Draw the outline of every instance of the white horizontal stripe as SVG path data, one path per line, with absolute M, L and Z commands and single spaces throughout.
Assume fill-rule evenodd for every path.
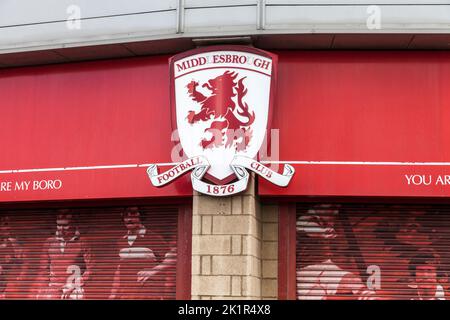
M 261 163 L 266 164 L 291 164 L 310 165 L 354 165 L 385 166 L 450 166 L 450 162 L 385 162 L 379 161 L 381 162 L 371 161 L 261 161 Z
M 148 167 L 152 164 L 129 164 L 125 165 L 114 165 L 92 166 L 69 167 L 51 168 L 47 168 L 25 169 L 18 169 L 4 170 L 0 170 L 0 174 L 22 173 L 43 172 L 69 171 L 88 170 L 114 169 L 133 168 L 144 167 Z M 179 163 L 158 163 L 158 166 L 174 166 Z
M 360 161 L 260 161 L 264 164 L 280 164 L 303 165 L 355 165 L 378 166 L 450 166 L 450 162 L 404 162 Z M 148 167 L 153 164 L 127 164 L 123 165 L 114 165 L 92 166 L 69 167 L 51 168 L 20 169 L 0 170 L 0 174 L 24 173 L 43 172 L 72 171 L 91 170 L 114 169 L 135 168 Z M 180 163 L 155 163 L 159 166 L 175 166 Z
M 151 165 L 157 164 L 159 166 L 175 166 L 179 164 L 180 163 L 154 163 L 150 164 L 139 164 L 138 167 L 149 167 Z

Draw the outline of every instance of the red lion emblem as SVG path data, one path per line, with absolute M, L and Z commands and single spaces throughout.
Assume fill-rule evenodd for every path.
M 254 122 L 255 118 L 254 112 L 249 112 L 249 106 L 242 100 L 248 92 L 243 83 L 245 76 L 235 82 L 239 74 L 235 72 L 226 71 L 221 75 L 201 85 L 212 93 L 207 97 L 197 90 L 199 83 L 193 80 L 186 86 L 190 97 L 201 105 L 200 112 L 189 111 L 187 117 L 188 122 L 191 124 L 201 121 L 206 121 L 214 119 L 209 128 L 205 129 L 205 133 L 211 133 L 212 137 L 209 139 L 203 138 L 200 144 L 204 149 L 209 148 L 218 147 L 223 145 L 227 148 L 231 147 L 235 141 L 237 151 L 244 150 L 250 141 L 252 135 L 251 131 L 248 127 Z M 235 114 L 235 109 L 240 118 Z

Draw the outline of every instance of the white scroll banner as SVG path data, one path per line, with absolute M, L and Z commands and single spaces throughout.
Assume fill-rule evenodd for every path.
M 237 178 L 236 182 L 224 185 L 215 185 L 204 182 L 202 179 L 205 174 L 208 170 L 210 166 L 206 158 L 202 156 L 196 156 L 198 157 L 193 157 L 186 160 L 172 168 L 160 174 L 158 172 L 158 168 L 156 164 L 150 165 L 147 170 L 147 173 L 153 185 L 159 187 L 166 185 L 191 170 L 193 170 L 191 174 L 191 178 L 193 189 L 201 193 L 213 196 L 229 196 L 244 191 L 247 187 L 249 176 L 248 172 L 243 168 L 236 166 L 231 166 Z
M 193 189 L 201 193 L 213 196 L 227 196 L 239 193 L 246 190 L 249 178 L 249 173 L 243 168 L 235 166 L 231 166 L 237 178 L 237 181 L 229 184 L 221 185 L 215 185 L 211 184 L 201 181 L 208 168 L 201 167 L 194 170 L 191 176 L 192 183 Z
M 202 156 L 197 156 L 188 159 L 182 162 L 170 169 L 160 174 L 158 172 L 158 168 L 156 164 L 150 165 L 147 170 L 147 173 L 151 181 L 154 186 L 159 187 L 163 186 L 169 183 L 191 170 L 201 167 L 209 168 L 209 164 L 206 158 Z
M 191 178 L 193 189 L 203 194 L 214 196 L 227 196 L 239 193 L 247 189 L 249 178 L 249 174 L 246 169 L 250 170 L 276 185 L 283 187 L 287 186 L 295 172 L 295 170 L 291 165 L 285 164 L 282 174 L 276 172 L 255 160 L 244 156 L 235 156 L 230 165 L 237 179 L 235 182 L 223 185 L 210 184 L 202 180 L 210 166 L 206 158 L 202 156 L 198 156 L 187 159 L 174 167 L 160 174 L 159 175 L 157 165 L 153 164 L 148 167 L 147 173 L 153 185 L 157 187 L 160 187 L 169 183 L 191 170 L 193 170 L 191 174 Z
M 274 171 L 257 161 L 253 159 L 247 157 L 241 156 L 235 156 L 231 164 L 232 167 L 237 167 L 246 168 L 254 172 L 263 178 L 278 186 L 282 187 L 286 187 L 289 183 L 291 179 L 295 172 L 295 170 L 290 164 L 286 164 L 283 169 L 283 173 L 281 174 Z

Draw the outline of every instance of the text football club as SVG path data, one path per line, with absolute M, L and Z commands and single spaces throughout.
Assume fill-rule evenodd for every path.
M 222 46 L 192 50 L 175 56 L 170 59 L 170 85 L 172 120 L 172 128 L 177 131 L 185 159 L 168 170 L 159 174 L 157 163 L 148 166 L 147 173 L 153 185 L 160 188 L 190 171 L 193 189 L 201 193 L 214 196 L 225 196 L 235 194 L 246 190 L 249 179 L 249 170 L 280 187 L 287 187 L 295 171 L 291 165 L 285 164 L 281 173 L 275 171 L 258 161 L 258 153 L 263 143 L 270 124 L 276 85 L 277 56 L 261 50 L 239 46 Z

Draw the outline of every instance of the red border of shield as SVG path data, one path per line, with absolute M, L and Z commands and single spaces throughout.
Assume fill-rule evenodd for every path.
M 169 75 L 170 105 L 170 109 L 172 126 L 172 130 L 177 129 L 175 97 L 174 78 L 173 67 L 175 62 L 181 59 L 204 52 L 221 51 L 240 51 L 260 55 L 272 59 L 272 72 L 270 90 L 271 90 L 269 98 L 269 112 L 266 130 L 267 145 L 270 150 L 270 136 L 269 132 L 271 128 L 273 106 L 276 92 L 278 65 L 278 55 L 262 50 L 256 48 L 239 45 L 218 45 L 216 46 L 210 46 L 191 50 L 181 53 L 169 58 Z M 218 185 L 228 184 L 236 178 L 234 173 L 223 179 L 217 179 L 206 172 L 205 178 Z M 258 152 L 258 158 L 259 156 L 259 150 Z

